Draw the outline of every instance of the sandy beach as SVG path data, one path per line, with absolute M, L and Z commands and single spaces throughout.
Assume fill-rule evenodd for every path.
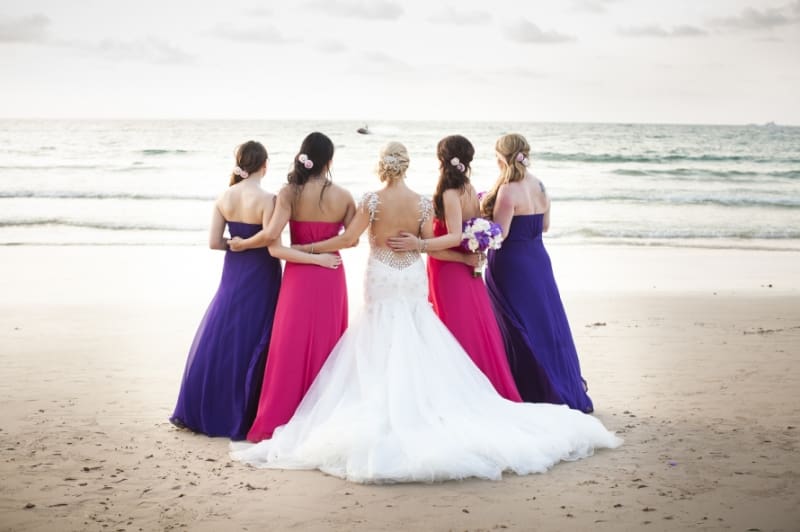
M 0 530 L 490 530 L 799 530 L 800 515 L 800 252 L 654 247 L 550 245 L 551 254 L 598 418 L 626 439 L 623 447 L 576 462 L 559 464 L 546 474 L 521 477 L 509 475 L 499 482 L 473 480 L 427 485 L 359 486 L 313 471 L 254 470 L 228 459 L 228 442 L 177 430 L 166 420 L 174 405 L 187 351 L 196 327 L 218 283 L 223 254 L 199 247 L 117 246 L 7 246 L 0 249 Z M 353 316 L 361 304 L 360 278 L 365 252 L 364 247 L 345 252 Z

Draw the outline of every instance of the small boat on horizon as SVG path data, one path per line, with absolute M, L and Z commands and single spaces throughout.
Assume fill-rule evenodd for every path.
M 364 126 L 357 129 L 357 133 L 362 134 L 371 134 L 371 133 L 367 124 L 364 125 Z

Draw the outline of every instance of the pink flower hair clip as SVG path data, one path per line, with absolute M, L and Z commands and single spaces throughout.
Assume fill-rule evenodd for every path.
M 516 161 L 522 163 L 526 168 L 529 164 L 529 159 L 521 152 L 519 152 L 516 156 Z
M 458 157 L 454 157 L 450 160 L 450 164 L 455 167 L 457 167 L 458 170 L 463 173 L 465 170 L 465 164 L 461 163 Z
M 298 161 L 307 169 L 312 169 L 314 165 L 313 160 L 309 159 L 307 155 L 303 153 L 302 153 L 298 155 Z
M 233 174 L 239 176 L 243 179 L 247 179 L 249 177 L 249 173 L 238 166 L 235 166 L 233 170 Z

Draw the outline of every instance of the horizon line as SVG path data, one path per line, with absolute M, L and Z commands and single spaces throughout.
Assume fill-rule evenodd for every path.
M 349 118 L 301 119 L 293 118 L 226 118 L 150 117 L 34 117 L 0 117 L 0 122 L 9 121 L 36 121 L 49 122 L 69 121 L 92 122 L 248 122 L 350 122 L 358 124 L 403 122 L 409 123 L 451 122 L 456 123 L 504 123 L 527 124 L 618 125 L 685 126 L 694 126 L 753 127 L 800 127 L 800 123 L 781 123 L 773 121 L 761 122 L 729 122 L 725 123 L 701 122 L 653 122 L 585 120 L 587 121 L 557 120 L 510 120 L 500 119 L 496 120 L 484 119 L 388 119 L 360 120 Z

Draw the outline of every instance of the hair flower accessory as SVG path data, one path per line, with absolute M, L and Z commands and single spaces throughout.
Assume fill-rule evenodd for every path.
M 233 174 L 239 176 L 243 179 L 245 179 L 249 177 L 249 173 L 238 166 L 235 166 L 233 170 Z
M 383 169 L 382 171 L 387 171 L 393 174 L 397 174 L 395 177 L 402 175 L 404 169 L 402 163 L 401 159 L 397 155 L 391 154 L 385 154 L 381 159 L 381 165 Z
M 313 161 L 309 159 L 307 155 L 303 153 L 302 153 L 298 155 L 298 161 L 307 169 L 311 169 L 314 165 Z
M 450 164 L 455 167 L 457 167 L 458 170 L 463 173 L 465 170 L 465 164 L 461 163 L 458 157 L 454 157 L 450 160 Z
M 516 155 L 515 161 L 522 163 L 524 166 L 528 166 L 529 162 L 528 157 L 525 156 L 524 153 L 520 152 Z

